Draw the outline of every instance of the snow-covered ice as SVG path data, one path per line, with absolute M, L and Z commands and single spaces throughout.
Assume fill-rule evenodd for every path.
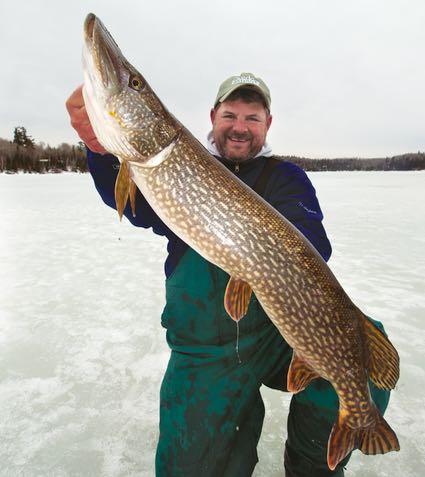
M 160 314 L 164 304 L 163 269 L 166 240 L 126 222 L 120 223 L 115 212 L 100 201 L 89 175 L 68 174 L 48 175 L 2 175 L 0 182 L 0 476 L 153 476 L 154 453 L 158 434 L 158 392 L 168 356 L 164 330 L 160 327 Z M 423 348 L 425 344 L 425 172 L 327 172 L 309 174 L 316 188 L 325 216 L 325 225 L 333 245 L 333 255 L 330 266 L 355 303 L 367 314 L 383 322 L 401 357 L 401 377 L 385 417 L 398 434 L 402 451 L 381 456 L 364 456 L 356 450 L 346 473 L 347 477 L 422 476 L 425 463 L 425 377 Z M 254 476 L 275 477 L 283 475 L 283 444 L 290 396 L 264 388 L 266 419 L 259 447 L 259 461 Z

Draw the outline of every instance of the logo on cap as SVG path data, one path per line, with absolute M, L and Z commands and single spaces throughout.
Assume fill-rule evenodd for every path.
M 232 81 L 232 85 L 237 84 L 253 84 L 257 86 L 260 86 L 260 83 L 256 79 L 251 76 L 239 76 L 241 77 L 234 78 Z

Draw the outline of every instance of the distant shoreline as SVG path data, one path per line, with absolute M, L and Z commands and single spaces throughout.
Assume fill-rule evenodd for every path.
M 86 172 L 78 171 L 70 171 L 65 170 L 53 172 L 49 171 L 44 172 L 18 171 L 0 171 L 0 176 L 42 176 L 47 175 L 51 176 L 60 175 L 87 175 L 91 174 L 87 171 Z M 304 169 L 305 172 L 319 172 L 323 173 L 340 172 L 352 173 L 361 172 L 389 172 L 387 173 L 396 172 L 421 172 L 425 171 L 425 168 L 421 169 L 407 169 L 399 170 L 395 169 L 387 170 L 376 169 L 358 170 L 339 169 L 331 170 L 312 170 Z
M 391 157 L 367 159 L 357 158 L 337 158 L 331 159 L 327 158 L 317 159 L 312 159 L 293 156 L 279 156 L 282 160 L 286 160 L 295 163 L 307 172 L 322 171 L 398 171 L 425 170 L 425 153 L 419 152 L 415 153 L 408 153 Z
M 31 139 L 24 144 L 19 144 L 0 138 L 0 173 L 13 174 L 18 172 L 43 174 L 48 173 L 74 172 L 83 173 L 88 172 L 85 144 L 81 142 L 75 146 L 64 143 L 54 148 L 40 143 L 36 145 Z M 276 155 L 279 159 L 295 163 L 307 172 L 320 171 L 394 171 L 425 170 L 425 153 L 419 151 L 415 153 L 408 153 L 391 157 L 366 159 L 358 158 L 331 158 L 312 159 L 303 157 L 280 155 Z

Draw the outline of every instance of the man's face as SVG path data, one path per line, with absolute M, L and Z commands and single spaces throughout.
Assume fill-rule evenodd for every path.
M 217 148 L 221 155 L 228 159 L 236 161 L 242 161 L 256 156 L 260 151 L 265 141 L 267 133 L 272 121 L 272 117 L 261 103 L 254 102 L 247 103 L 240 99 L 232 101 L 225 101 L 219 105 L 216 109 L 211 110 L 210 115 L 213 127 L 213 137 Z

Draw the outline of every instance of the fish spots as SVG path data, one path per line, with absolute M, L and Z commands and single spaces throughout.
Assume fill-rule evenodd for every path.
M 292 298 L 292 299 L 295 304 L 297 308 L 300 308 L 300 302 L 297 296 L 294 295 Z
M 352 364 L 349 360 L 345 358 L 343 361 L 344 366 L 348 369 L 349 369 Z M 347 371 L 347 374 L 352 374 L 352 371 L 348 370 L 350 371 Z
M 322 318 L 328 326 L 331 322 L 331 317 L 327 314 L 325 313 L 322 317 Z M 332 332 L 333 332 L 332 328 L 331 331 Z M 317 309 L 316 310 L 317 312 Z
M 350 373 L 353 363 L 358 357 L 348 352 L 358 333 L 347 323 L 353 316 L 344 297 L 320 263 L 316 265 L 315 256 L 309 256 L 309 250 L 298 235 L 275 214 L 254 201 L 239 183 L 233 183 L 223 173 L 222 169 L 211 163 L 189 142 L 184 145 L 178 145 L 168 160 L 152 173 L 149 189 L 165 223 L 178 235 L 206 258 L 233 276 L 240 277 L 251 285 L 261 305 L 285 339 L 314 365 L 314 369 L 334 383 L 347 408 L 360 415 L 368 407 L 357 403 L 367 403 L 364 389 L 359 387 L 359 374 L 356 368 Z M 232 202 L 228 199 L 232 193 Z

